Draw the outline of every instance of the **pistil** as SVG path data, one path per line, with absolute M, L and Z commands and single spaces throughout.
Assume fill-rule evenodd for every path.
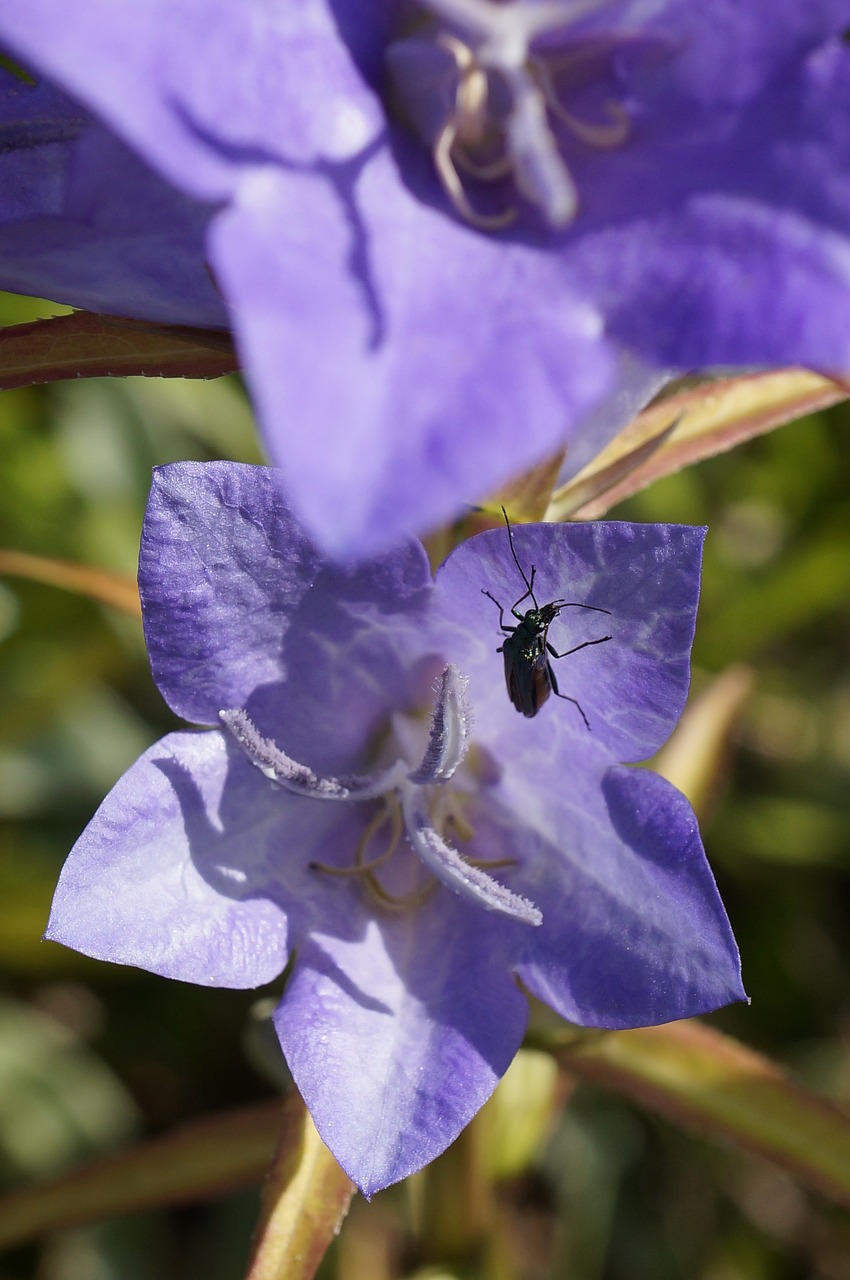
M 512 203 L 496 213 L 474 209 L 461 176 L 462 171 L 485 183 L 512 176 L 519 192 L 538 208 L 551 227 L 566 227 L 575 219 L 580 205 L 577 189 L 549 118 L 558 120 L 585 146 L 609 149 L 624 144 L 631 124 L 622 104 L 612 100 L 603 104 L 608 120 L 587 122 L 568 110 L 559 100 L 547 60 L 552 55 L 532 52 L 532 42 L 543 34 L 562 31 L 587 14 L 606 5 L 611 0 L 556 0 L 531 4 L 526 0 L 421 0 L 427 9 L 451 28 L 434 33 L 433 43 L 454 61 L 456 81 L 448 113 L 430 138 L 435 167 L 443 188 L 460 216 L 471 225 L 488 232 L 503 229 L 517 219 L 518 207 Z M 402 104 L 406 98 L 403 61 L 390 57 L 391 69 L 397 62 L 396 91 Z M 418 34 L 412 42 L 425 54 L 426 41 Z M 502 154 L 493 153 L 500 142 Z

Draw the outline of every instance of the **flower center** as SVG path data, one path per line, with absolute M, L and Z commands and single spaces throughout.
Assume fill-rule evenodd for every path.
M 315 861 L 310 864 L 310 869 L 339 878 L 357 878 L 361 880 L 369 897 L 377 906 L 390 911 L 407 911 L 422 905 L 431 895 L 437 883 L 435 878 L 401 895 L 387 889 L 377 874 L 378 869 L 388 863 L 402 844 L 404 833 L 404 821 L 402 808 L 398 795 L 393 792 L 380 799 L 375 813 L 366 826 L 356 846 L 353 866 L 342 868 Z
M 391 893 L 376 873 L 390 861 L 402 844 L 410 844 L 403 839 L 406 833 L 403 807 L 398 795 L 394 792 L 381 798 L 378 807 L 356 845 L 353 866 L 343 868 L 315 861 L 310 864 L 310 869 L 338 878 L 357 878 L 361 880 L 368 895 L 376 906 L 394 912 L 414 910 L 424 904 L 432 895 L 438 884 L 438 877 L 431 872 L 427 880 L 403 894 Z M 463 794 L 449 787 L 431 791 L 426 804 L 427 816 L 439 839 L 445 843 L 449 837 L 462 844 L 472 840 L 475 832 L 465 813 L 466 806 Z M 465 867 L 485 871 L 491 871 L 516 864 L 513 859 L 505 858 L 492 860 L 464 857 L 460 860 Z
M 559 133 L 564 130 L 587 146 L 607 149 L 623 145 L 631 129 L 628 114 L 617 100 L 604 102 L 604 120 L 585 120 L 567 110 L 559 96 L 559 77 L 566 77 L 589 58 L 589 45 L 576 40 L 572 48 L 532 52 L 531 43 L 543 34 L 561 32 L 584 15 L 607 4 L 611 0 L 503 0 L 421 0 L 429 12 L 421 30 L 388 46 L 387 61 L 398 111 L 431 146 L 435 167 L 444 189 L 459 214 L 474 227 L 493 231 L 513 223 L 519 210 L 514 202 L 494 212 L 475 210 L 467 194 L 466 179 L 486 185 L 511 177 L 518 191 L 540 211 L 551 227 L 567 227 L 577 215 L 579 200 L 574 181 L 560 148 Z M 435 19 L 442 19 L 451 29 L 439 28 Z
M 424 899 L 419 888 L 399 899 L 389 893 L 374 873 L 389 860 L 401 842 L 402 834 L 432 875 L 455 892 L 483 907 L 531 925 L 539 925 L 543 918 L 536 907 L 487 874 L 485 867 L 505 866 L 511 862 L 488 863 L 463 858 L 446 837 L 453 829 L 463 841 L 474 834 L 464 812 L 462 795 L 446 787 L 466 756 L 472 720 L 466 698 L 466 679 L 451 665 L 438 679 L 426 746 L 419 765 L 413 769 L 401 758 L 381 772 L 370 776 L 323 777 L 286 755 L 273 741 L 262 736 L 243 708 L 220 711 L 221 722 L 251 762 L 273 784 L 313 800 L 344 802 L 379 801 L 379 808 L 365 828 L 357 845 L 353 866 L 341 869 L 314 862 L 312 868 L 338 876 L 360 875 L 376 902 L 396 909 L 419 905 Z

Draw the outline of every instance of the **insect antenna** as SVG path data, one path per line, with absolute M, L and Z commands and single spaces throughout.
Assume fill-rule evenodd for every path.
M 532 564 L 531 573 L 531 579 L 527 576 L 521 565 L 516 552 L 513 539 L 511 524 L 504 505 L 502 505 L 501 510 L 504 517 L 508 534 L 511 553 L 515 563 L 527 588 L 527 593 L 531 598 L 533 602 L 535 610 L 539 610 L 539 606 L 533 591 L 533 584 L 535 573 L 535 566 Z
M 611 616 L 612 611 L 598 606 L 592 606 L 583 602 L 572 602 L 562 599 L 558 599 L 551 602 L 553 605 L 557 606 L 559 610 L 568 607 L 577 607 L 592 611 L 599 612 Z

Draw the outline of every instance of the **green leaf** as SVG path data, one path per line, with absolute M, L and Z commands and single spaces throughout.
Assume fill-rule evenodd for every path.
M 558 1060 L 571 1073 L 616 1092 L 674 1122 L 712 1138 L 726 1140 L 785 1169 L 809 1189 L 850 1208 L 850 1116 L 791 1080 L 778 1065 L 734 1040 L 692 1020 L 621 1032 L 582 1032 L 577 1029 L 557 1051 Z
M 91 1223 L 124 1213 L 204 1200 L 259 1182 L 275 1151 L 282 1118 L 282 1104 L 278 1101 L 228 1112 L 184 1125 L 168 1135 L 137 1145 L 123 1152 L 93 1161 L 59 1178 L 12 1193 L 0 1200 L 0 1248 L 6 1248 L 61 1230 Z M 286 1117 L 294 1108 L 294 1103 L 286 1102 Z

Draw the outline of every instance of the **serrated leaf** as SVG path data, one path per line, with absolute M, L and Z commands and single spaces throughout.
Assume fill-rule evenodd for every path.
M 79 311 L 0 330 L 0 388 L 8 389 L 72 378 L 141 375 L 167 377 L 214 378 L 236 371 L 238 364 L 230 335 L 221 331 L 155 324 Z

